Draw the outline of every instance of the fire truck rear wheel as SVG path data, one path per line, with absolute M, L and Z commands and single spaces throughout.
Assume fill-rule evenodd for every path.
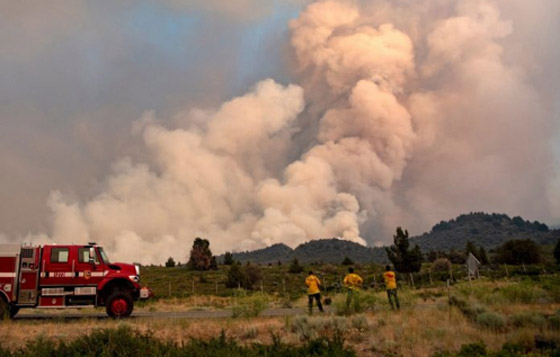
M 109 316 L 117 318 L 126 317 L 130 316 L 133 310 L 133 300 L 131 295 L 126 291 L 121 290 L 117 290 L 111 294 L 107 300 L 106 305 L 106 311 Z

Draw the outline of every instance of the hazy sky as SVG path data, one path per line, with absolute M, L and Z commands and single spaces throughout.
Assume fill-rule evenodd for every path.
M 216 252 L 258 248 L 281 241 L 293 246 L 310 239 L 334 236 L 371 245 L 388 243 L 397 224 L 418 235 L 441 220 L 472 211 L 498 212 L 553 224 L 560 224 L 560 47 L 556 44 L 560 28 L 560 3 L 555 0 L 380 0 L 368 1 L 240 0 L 88 1 L 84 0 L 22 1 L 0 0 L 0 241 L 100 242 L 110 247 L 118 258 L 161 262 L 171 255 L 182 262 L 195 236 L 209 238 Z

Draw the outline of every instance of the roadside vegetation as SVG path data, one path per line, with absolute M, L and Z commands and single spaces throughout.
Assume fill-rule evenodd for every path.
M 125 320 L 101 319 L 66 319 L 61 311 L 55 319 L 41 320 L 17 319 L 0 323 L 0 356 L 63 355 L 134 355 L 138 354 L 200 356 L 428 356 L 560 356 L 560 268 L 552 247 L 540 248 L 538 263 L 496 261 L 497 256 L 503 257 L 504 247 L 491 252 L 477 274 L 469 275 L 464 263 L 453 263 L 453 254 L 446 255 L 436 251 L 432 259 L 397 274 L 401 310 L 390 310 L 382 276 L 385 266 L 373 264 L 352 264 L 346 259 L 339 264 L 302 264 L 295 259 L 287 264 L 241 264 L 230 260 L 227 265 L 214 265 L 204 240 L 199 240 L 207 264 L 203 270 L 188 268 L 183 265 L 151 266 L 142 268 L 143 283 L 155 290 L 156 298 L 137 305 L 136 311 L 163 312 L 218 310 L 231 312 L 228 318 L 134 318 Z M 307 314 L 307 298 L 304 280 L 310 269 L 323 281 L 322 298 L 330 301 L 324 314 Z M 364 279 L 364 284 L 351 305 L 346 305 L 346 292 L 341 283 L 350 266 Z M 417 264 L 417 248 L 404 245 L 393 251 L 397 255 L 407 255 L 411 264 Z M 271 309 L 292 308 L 296 315 L 267 317 L 262 312 Z M 465 250 L 483 259 L 484 250 L 471 243 Z M 395 236 L 400 239 L 407 236 L 406 230 Z M 19 314 L 41 312 L 33 309 Z M 516 249 L 525 242 L 512 244 Z
M 232 310 L 232 317 L 223 319 L 137 318 L 124 320 L 100 319 L 65 319 L 61 316 L 45 321 L 18 319 L 0 324 L 0 355 L 33 355 L 41 345 L 56 351 L 42 355 L 65 355 L 74 341 L 87 341 L 87 336 L 99 336 L 99 330 L 106 330 L 103 336 L 123 336 L 123 342 L 110 342 L 116 345 L 130 345 L 132 350 L 138 341 L 158 340 L 171 351 L 168 355 L 190 355 L 187 348 L 204 345 L 206 350 L 218 351 L 216 346 L 222 346 L 229 355 L 237 356 L 235 350 L 246 355 L 277 345 L 293 355 L 305 356 L 305 349 L 312 345 L 338 346 L 341 355 L 374 356 L 524 356 L 548 356 L 560 353 L 560 274 L 551 273 L 536 275 L 518 275 L 502 278 L 482 277 L 476 280 L 458 279 L 448 286 L 446 282 L 439 281 L 432 284 L 411 286 L 403 281 L 399 290 L 401 311 L 392 311 L 389 307 L 385 292 L 381 287 L 363 289 L 351 311 L 346 310 L 344 291 L 327 293 L 332 302 L 325 314 L 306 315 L 307 300 L 303 291 L 298 298 L 290 300 L 291 307 L 300 309 L 301 313 L 295 316 L 261 317 L 264 308 L 283 307 L 282 295 L 235 289 L 231 296 L 197 295 L 186 297 L 162 298 L 141 308 L 146 311 L 183 311 L 189 309 Z M 117 332 L 124 325 L 128 332 Z M 345 267 L 335 267 L 343 271 Z M 223 335 L 225 339 L 215 339 Z

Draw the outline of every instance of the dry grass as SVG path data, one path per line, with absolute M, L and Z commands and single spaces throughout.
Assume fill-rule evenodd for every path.
M 404 309 L 399 312 L 384 311 L 364 314 L 366 327 L 357 328 L 352 316 L 346 318 L 344 334 L 346 340 L 360 356 L 383 355 L 390 353 L 401 355 L 429 356 L 438 351 L 451 350 L 458 350 L 462 344 L 483 341 L 490 350 L 499 350 L 505 342 L 531 344 L 537 331 L 529 328 L 511 329 L 506 332 L 498 333 L 480 329 L 455 308 L 441 307 L 416 309 Z M 285 343 L 301 343 L 301 336 L 291 328 L 291 321 L 296 317 L 283 317 L 279 318 L 222 319 L 131 319 L 124 322 L 107 319 L 97 319 L 40 321 L 8 321 L 0 325 L 0 343 L 7 348 L 21 347 L 28 341 L 41 336 L 54 339 L 71 339 L 90 332 L 98 328 L 114 328 L 123 323 L 141 331 L 152 331 L 156 337 L 175 341 L 179 343 L 194 338 L 208 339 L 219 335 L 223 329 L 227 336 L 241 343 L 250 343 L 254 342 L 271 343 L 273 333 L 280 336 Z M 329 315 L 316 318 L 325 320 L 342 318 Z M 316 322 L 315 325 L 326 325 Z
M 533 346 L 537 334 L 554 337 L 560 339 L 559 333 L 548 328 L 536 329 L 530 326 L 515 327 L 511 323 L 505 331 L 498 332 L 482 328 L 454 307 L 447 306 L 447 293 L 445 289 L 432 289 L 427 291 L 405 290 L 399 293 L 403 307 L 401 311 L 389 311 L 384 292 L 369 292 L 376 297 L 377 304 L 374 310 L 363 314 L 346 317 L 316 314 L 304 321 L 309 329 L 317 329 L 318 335 L 325 335 L 325 329 L 336 325 L 340 328 L 347 343 L 361 356 L 384 356 L 388 354 L 408 356 L 429 356 L 439 351 L 458 351 L 463 344 L 483 342 L 489 350 L 499 350 L 505 342 L 510 342 L 529 347 Z M 29 340 L 33 340 L 40 336 L 55 339 L 71 339 L 99 328 L 114 328 L 123 323 L 141 331 L 152 331 L 156 337 L 181 343 L 193 338 L 206 339 L 218 336 L 223 329 L 227 337 L 232 338 L 242 344 L 249 344 L 254 342 L 271 343 L 273 334 L 280 337 L 284 343 L 299 344 L 304 338 L 301 331 L 293 327 L 296 322 L 300 324 L 306 318 L 302 315 L 290 317 L 235 319 L 177 319 L 139 318 L 120 321 L 108 319 L 88 319 L 68 320 L 60 319 L 41 321 L 17 320 L 0 323 L 0 345 L 11 349 L 21 347 Z M 195 309 L 220 309 L 230 307 L 233 299 L 209 296 L 195 296 L 190 298 L 161 300 L 146 305 L 140 309 L 155 309 L 159 311 L 183 311 Z M 551 315 L 560 310 L 560 303 L 542 303 L 537 301 L 529 303 L 516 303 L 484 305 L 489 309 L 510 318 L 515 314 L 528 313 Z M 496 287 L 496 283 L 482 281 L 470 286 L 466 284 L 460 287 L 471 304 L 481 303 L 476 297 L 483 295 L 484 289 L 490 294 Z M 304 296 L 293 303 L 296 307 L 305 308 L 308 300 Z M 508 283 L 500 283 L 499 287 L 505 287 Z M 462 293 L 456 287 L 453 293 Z

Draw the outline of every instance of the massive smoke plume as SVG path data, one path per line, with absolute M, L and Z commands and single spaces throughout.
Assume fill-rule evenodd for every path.
M 115 258 L 160 263 L 170 256 L 183 261 L 196 235 L 210 239 L 213 251 L 254 249 L 281 242 L 293 246 L 315 238 L 336 237 L 370 245 L 388 243 L 397 224 L 420 233 L 437 221 L 470 211 L 498 211 L 542 219 L 557 216 L 550 208 L 559 203 L 550 199 L 552 169 L 544 163 L 551 163 L 555 96 L 541 94 L 541 78 L 536 78 L 538 59 L 521 52 L 519 40 L 527 37 L 525 33 L 516 34 L 517 12 L 506 16 L 502 11 L 510 2 L 485 0 L 427 1 L 378 1 L 358 2 L 334 0 L 313 2 L 289 24 L 294 84 L 282 85 L 269 78 L 257 83 L 247 94 L 230 100 L 215 109 L 191 107 L 172 118 L 158 118 L 158 113 L 148 112 L 134 124 L 133 132 L 143 139 L 145 160 L 139 162 L 126 157 L 116 162 L 100 193 L 82 201 L 69 199 L 62 192 L 54 191 L 47 202 L 54 215 L 50 234 L 29 236 L 27 240 L 66 242 L 96 241 L 105 245 Z M 557 12 L 557 3 L 546 2 Z M 534 6 L 525 2 L 518 9 Z

